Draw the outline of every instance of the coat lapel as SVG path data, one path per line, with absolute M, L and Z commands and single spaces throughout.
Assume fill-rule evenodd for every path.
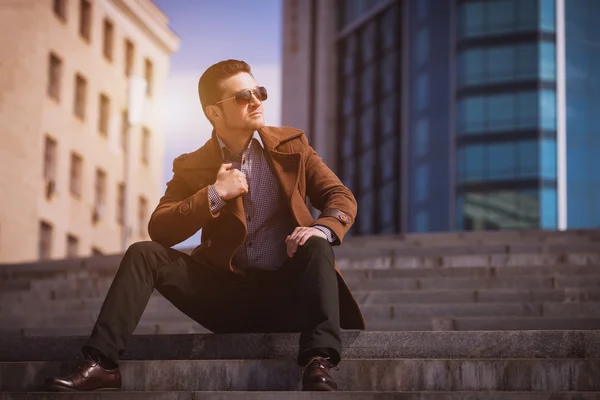
M 291 199 L 295 189 L 298 185 L 302 163 L 302 157 L 301 153 L 288 153 L 276 150 L 281 143 L 280 140 L 269 132 L 269 128 L 263 128 L 258 131 L 265 147 L 267 158 L 271 165 L 274 174 L 278 180 L 286 198 L 286 202 L 291 205 Z

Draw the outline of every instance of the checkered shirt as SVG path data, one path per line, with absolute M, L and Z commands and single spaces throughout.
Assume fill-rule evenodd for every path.
M 248 232 L 245 242 L 233 258 L 233 264 L 241 268 L 277 269 L 282 266 L 287 258 L 285 239 L 297 226 L 286 203 L 277 179 L 271 170 L 263 151 L 264 146 L 259 134 L 255 132 L 248 146 L 240 156 L 232 153 L 225 145 L 221 138 L 217 135 L 224 163 L 232 163 L 232 168 L 238 169 L 245 174 L 249 189 L 247 194 L 243 195 L 243 202 Z M 216 213 L 227 203 L 218 196 L 213 184 L 209 188 L 210 208 L 211 212 Z M 318 225 L 314 227 L 325 233 L 329 242 L 333 243 L 338 239 L 328 227 Z

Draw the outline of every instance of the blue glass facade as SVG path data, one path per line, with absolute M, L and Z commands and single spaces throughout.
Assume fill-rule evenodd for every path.
M 456 101 L 456 152 L 457 172 L 455 228 L 459 230 L 546 228 L 557 228 L 556 108 L 555 15 L 554 0 L 506 0 L 484 1 L 458 1 Z
M 408 163 L 405 167 L 407 184 L 407 191 L 404 201 L 408 201 L 407 228 L 412 232 L 445 231 L 452 229 L 450 204 L 452 204 L 452 181 L 449 177 L 449 171 L 453 170 L 452 160 L 453 144 L 449 134 L 451 125 L 452 94 L 450 87 L 452 69 L 451 22 L 448 17 L 452 10 L 452 2 L 432 0 L 412 0 L 405 2 L 408 22 L 407 33 L 409 39 L 409 55 L 407 69 L 408 77 L 408 117 L 406 133 L 407 159 Z
M 585 228 L 600 227 L 600 165 L 594 160 L 600 153 L 600 78 L 597 74 L 600 70 L 600 24 L 597 18 L 600 14 L 600 2 L 596 0 L 565 0 L 566 78 L 566 111 L 567 153 L 567 221 L 569 228 Z
M 600 0 L 563 0 L 565 15 L 557 15 L 556 0 L 340 0 L 338 26 L 338 85 L 340 96 L 338 111 L 338 174 L 357 196 L 359 212 L 352 234 L 494 229 L 555 229 L 559 227 L 558 110 L 557 79 L 557 20 L 565 22 L 566 150 L 566 215 L 568 228 L 600 227 L 600 169 L 593 160 L 600 150 L 600 78 L 596 73 L 600 68 Z
M 338 158 L 337 172 L 343 182 L 353 191 L 359 206 L 358 216 L 349 234 L 400 233 L 400 169 L 401 157 L 400 114 L 401 38 L 400 34 L 401 8 L 398 3 L 378 0 L 344 1 L 338 3 L 341 13 L 340 30 L 346 33 L 338 42 L 338 85 L 340 97 L 338 108 Z M 380 11 L 367 21 L 356 25 L 357 19 L 378 6 Z

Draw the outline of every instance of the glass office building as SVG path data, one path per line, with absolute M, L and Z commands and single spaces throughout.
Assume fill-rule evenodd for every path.
M 352 234 L 501 229 L 555 229 L 600 227 L 600 167 L 594 164 L 594 155 L 600 153 L 600 88 L 600 79 L 595 73 L 600 67 L 600 2 L 596 0 L 341 0 L 332 9 L 328 0 L 310 0 L 311 30 L 322 36 L 329 29 L 331 40 L 312 40 L 308 51 L 322 58 L 330 57 L 331 68 L 311 71 L 335 79 L 336 107 L 328 112 L 335 121 L 335 132 L 315 130 L 311 135 L 335 135 L 335 160 L 332 167 L 356 195 L 360 209 Z M 335 29 L 325 28 L 329 18 Z M 282 76 L 286 79 L 286 62 Z
M 457 3 L 456 72 L 456 230 L 486 229 L 557 228 L 558 219 L 557 166 L 557 121 L 555 0 L 503 0 L 499 1 L 461 1 Z

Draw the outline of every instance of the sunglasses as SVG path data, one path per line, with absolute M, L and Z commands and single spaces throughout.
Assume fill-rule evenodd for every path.
M 238 105 L 246 105 L 250 103 L 252 99 L 252 94 L 261 101 L 261 102 L 267 100 L 268 97 L 266 87 L 259 86 L 253 89 L 245 89 L 238 92 L 233 96 L 226 99 L 220 100 L 214 104 L 219 104 L 229 100 L 234 99 Z

